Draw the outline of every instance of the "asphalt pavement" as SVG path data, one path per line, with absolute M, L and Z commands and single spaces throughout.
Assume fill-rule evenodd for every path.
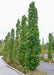
M 49 73 L 47 74 L 50 75 L 54 75 L 54 63 L 50 63 L 42 61 L 41 61 L 39 66 L 38 67 L 39 70 L 42 71 Z

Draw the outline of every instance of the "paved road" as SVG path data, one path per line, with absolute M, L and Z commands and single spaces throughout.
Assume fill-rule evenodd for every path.
M 48 73 L 48 75 L 54 75 L 54 64 L 49 63 L 42 61 L 41 60 L 39 67 L 38 65 L 38 69 L 41 71 L 44 71 Z
M 1 55 L 0 57 L 0 75 L 23 75 L 21 74 L 20 74 L 13 70 L 7 67 L 7 66 L 3 60 Z

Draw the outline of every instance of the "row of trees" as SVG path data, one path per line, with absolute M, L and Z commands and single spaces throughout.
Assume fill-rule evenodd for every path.
M 38 14 L 36 6 L 35 8 L 35 3 L 33 2 L 29 5 L 28 14 L 28 19 L 24 14 L 22 17 L 21 23 L 19 19 L 18 20 L 16 26 L 16 36 L 15 38 L 15 33 L 14 29 L 12 29 L 10 34 L 9 31 L 6 37 L 5 40 L 4 53 L 3 51 L 4 57 L 5 59 L 14 64 L 18 63 L 22 65 L 25 69 L 34 70 L 35 70 L 37 66 L 38 66 L 40 61 L 39 56 L 41 49 L 39 37 L 38 22 Z

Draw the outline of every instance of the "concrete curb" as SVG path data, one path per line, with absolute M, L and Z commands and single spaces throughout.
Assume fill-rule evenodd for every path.
M 23 73 L 19 71 L 7 64 L 7 68 L 8 67 L 15 71 L 21 75 L 26 75 L 24 74 Z
M 16 72 L 21 75 L 26 75 L 21 72 L 17 70 L 9 65 L 3 60 L 4 62 L 7 66 L 8 67 L 15 71 Z

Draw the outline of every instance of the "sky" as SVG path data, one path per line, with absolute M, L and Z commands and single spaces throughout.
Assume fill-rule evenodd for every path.
M 35 5 L 38 11 L 38 24 L 40 35 L 40 39 L 41 41 L 43 37 L 44 39 L 45 44 L 48 40 L 48 35 L 51 31 L 52 34 L 54 31 L 54 0 L 0 0 L 0 40 L 3 39 L 5 39 L 5 35 L 6 36 L 8 32 L 10 32 L 13 27 L 16 31 L 16 29 L 15 26 L 17 22 L 17 18 L 18 19 L 22 20 L 21 19 L 24 14 L 27 16 L 28 16 L 28 12 L 29 4 L 34 1 L 35 3 Z

